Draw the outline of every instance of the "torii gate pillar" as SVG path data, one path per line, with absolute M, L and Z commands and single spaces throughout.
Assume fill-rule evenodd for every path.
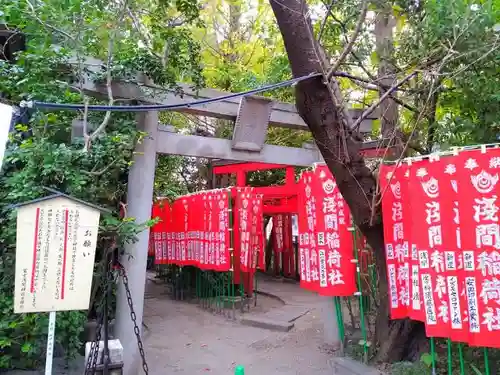
M 156 160 L 156 147 L 158 127 L 158 112 L 138 113 L 138 129 L 149 134 L 137 145 L 133 157 L 133 163 L 130 169 L 128 177 L 127 202 L 127 217 L 134 217 L 137 223 L 143 223 L 151 218 Z M 136 315 L 136 321 L 142 336 L 142 328 L 149 236 L 149 228 L 139 233 L 137 242 L 125 246 L 126 255 L 120 258 L 128 277 L 130 290 Z M 138 349 L 137 342 L 123 283 L 119 282 L 118 287 L 116 311 L 115 337 L 119 339 L 123 347 L 123 356 L 124 360 L 123 375 L 137 375 L 141 360 Z M 129 253 L 132 257 L 127 256 Z

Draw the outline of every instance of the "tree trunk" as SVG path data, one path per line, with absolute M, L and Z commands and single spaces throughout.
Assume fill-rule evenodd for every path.
M 386 1 L 382 3 L 377 11 L 374 30 L 376 43 L 376 50 L 379 62 L 378 68 L 379 96 L 381 97 L 388 90 L 387 88 L 396 84 L 396 68 L 393 63 L 393 54 L 394 50 L 393 39 L 393 30 L 396 24 L 395 19 L 392 13 L 392 5 L 390 1 Z M 404 148 L 404 143 L 402 137 L 402 133 L 397 129 L 398 119 L 398 107 L 396 102 L 392 98 L 387 98 L 381 102 L 380 106 L 381 122 L 381 134 L 384 139 L 393 139 L 387 146 L 393 146 L 389 156 L 396 159 L 402 156 Z M 397 96 L 397 91 L 391 95 Z
M 407 320 L 389 321 L 383 229 L 380 207 L 372 207 L 372 202 L 376 202 L 377 188 L 376 180 L 360 154 L 361 140 L 350 129 L 346 129 L 342 121 L 343 108 L 336 107 L 334 103 L 344 103 L 337 82 L 332 82 L 335 98 L 331 97 L 329 88 L 323 83 L 323 78 L 317 77 L 302 81 L 296 85 L 296 104 L 298 112 L 308 126 L 327 165 L 335 178 L 340 191 L 348 204 L 355 222 L 367 239 L 375 254 L 379 273 L 381 302 L 377 320 L 378 342 L 383 344 L 380 349 L 380 360 L 399 360 L 406 357 L 409 346 L 407 340 L 409 335 L 420 330 L 420 326 Z M 305 15 L 309 12 L 305 0 L 292 0 L 285 2 L 269 0 L 282 35 L 294 78 L 322 72 L 327 65 L 320 47 L 314 39 L 310 19 Z

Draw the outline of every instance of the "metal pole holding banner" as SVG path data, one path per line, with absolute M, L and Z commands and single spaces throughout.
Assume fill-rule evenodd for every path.
M 52 373 L 53 356 L 54 350 L 53 351 L 54 346 L 55 334 L 56 316 L 56 313 L 57 312 L 53 311 L 49 313 L 49 319 L 48 332 L 47 341 L 46 358 L 45 371 L 45 375 L 51 375 Z

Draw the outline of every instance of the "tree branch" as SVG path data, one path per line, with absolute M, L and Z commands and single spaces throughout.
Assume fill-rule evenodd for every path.
M 382 102 L 384 100 L 392 94 L 397 88 L 405 83 L 416 75 L 418 73 L 415 71 L 408 75 L 399 82 L 394 85 L 381 96 L 378 101 L 373 104 L 366 110 L 363 113 L 354 123 L 352 127 L 353 130 L 357 130 L 363 120 L 375 110 Z
M 106 80 L 106 85 L 108 100 L 108 106 L 112 106 L 114 102 L 112 87 L 112 74 L 111 70 L 112 68 L 113 58 L 114 42 L 117 35 L 117 28 L 115 28 L 114 31 L 110 37 L 108 43 L 107 69 Z M 108 124 L 111 118 L 111 111 L 106 111 L 105 115 L 103 120 L 96 130 L 90 135 L 84 133 L 85 143 L 84 148 L 85 153 L 90 149 L 91 143 L 100 133 L 104 131 Z M 118 23 L 121 23 L 124 17 L 125 13 L 127 9 L 127 0 L 124 0 L 123 4 L 118 17 Z
M 320 43 L 322 35 L 328 19 L 328 16 L 333 13 L 332 12 L 333 5 L 335 4 L 336 0 L 331 0 L 329 5 L 327 6 L 325 2 L 326 1 L 322 1 L 324 5 L 325 5 L 327 9 L 327 13 L 322 22 L 318 35 L 317 39 L 318 43 Z
M 363 24 L 365 20 L 368 8 L 368 0 L 363 0 L 361 11 L 354 31 L 349 42 L 345 47 L 341 54 L 333 66 L 332 66 L 327 74 L 326 79 L 328 82 L 331 78 L 334 71 L 335 72 L 346 57 L 351 51 L 358 36 L 361 31 Z
M 118 159 L 117 158 L 115 159 L 100 171 L 96 171 L 94 170 L 95 166 L 92 171 L 82 171 L 84 174 L 92 176 L 100 176 L 102 175 L 117 162 Z
M 111 69 L 112 59 L 114 44 L 114 34 L 113 37 L 110 37 L 108 44 L 107 74 L 106 82 L 106 86 L 108 98 L 108 106 L 112 106 L 114 102 L 113 94 L 112 89 L 112 78 Z M 105 129 L 109 122 L 111 117 L 111 111 L 106 111 L 105 115 L 103 120 L 96 130 L 91 134 L 84 133 L 85 144 L 84 149 L 85 152 L 89 151 L 92 141 Z
M 355 52 L 351 50 L 350 52 L 351 54 L 357 62 L 357 66 L 361 68 L 365 73 L 372 81 L 376 81 L 376 76 L 369 71 L 364 65 L 362 61 L 359 57 Z M 348 31 L 346 24 L 335 16 L 335 15 L 330 9 L 329 14 L 332 19 L 339 24 L 342 29 L 344 34 L 343 35 L 345 42 L 345 43 L 349 43 L 349 41 L 347 37 Z M 323 3 L 326 7 L 326 4 L 324 0 L 322 0 Z
M 71 35 L 65 31 L 49 24 L 44 22 L 44 21 L 37 16 L 35 9 L 32 3 L 28 0 L 26 0 L 26 2 L 30 9 L 32 15 L 35 19 L 38 22 L 43 26 L 66 37 L 68 39 L 76 43 L 76 39 Z
M 413 112 L 418 113 L 419 111 L 414 107 L 404 102 L 397 97 L 391 94 L 388 96 L 396 103 L 401 106 Z M 374 91 L 379 91 L 378 87 L 374 85 L 364 84 L 363 81 L 359 82 L 354 78 L 350 78 L 355 82 L 353 83 L 367 90 Z M 350 77 L 345 77 L 348 78 Z

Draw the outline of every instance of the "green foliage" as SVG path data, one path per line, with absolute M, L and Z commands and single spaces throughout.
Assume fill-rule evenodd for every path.
M 158 155 L 155 177 L 155 187 L 154 189 L 156 197 L 165 197 L 172 200 L 179 196 L 189 193 L 188 189 L 184 180 L 183 181 L 181 175 L 184 164 L 183 157 L 179 156 L 162 155 Z
M 474 374 L 477 375 L 483 375 L 483 374 L 477 367 L 472 364 L 471 365 L 471 369 L 472 369 Z
M 65 103 L 82 103 L 85 99 L 78 89 L 77 78 L 88 68 L 78 64 L 68 65 L 68 58 L 76 53 L 81 56 L 85 54 L 108 61 L 109 47 L 113 47 L 112 64 L 108 68 L 115 79 L 134 80 L 138 71 L 143 71 L 158 83 L 167 87 L 176 87 L 176 82 L 182 78 L 198 87 L 203 84 L 199 54 L 199 44 L 191 38 L 190 25 L 198 24 L 199 6 L 196 0 L 136 2 L 127 9 L 120 8 L 119 3 L 72 0 L 65 2 L 63 9 L 59 1 L 30 2 L 13 0 L 1 3 L 0 21 L 25 33 L 27 38 L 27 50 L 18 55 L 15 65 L 0 60 L 0 96 L 3 101 L 16 104 L 23 100 L 35 100 Z M 40 111 L 30 110 L 31 118 L 28 124 L 17 124 L 11 136 L 0 177 L 0 280 L 0 370 L 14 368 L 35 368 L 43 363 L 48 322 L 47 314 L 13 314 L 13 286 L 15 263 L 16 216 L 10 205 L 31 200 L 46 195 L 43 187 L 50 187 L 111 210 L 112 214 L 102 215 L 95 262 L 101 262 L 112 241 L 121 248 L 125 243 L 135 241 L 138 233 L 155 222 L 136 223 L 134 218 L 119 219 L 119 212 L 125 202 L 127 176 L 136 143 L 146 135 L 136 130 L 135 113 L 113 113 L 105 129 L 92 141 L 90 149 L 84 151 L 83 140 L 71 139 L 71 122 L 82 117 L 82 113 L 71 111 Z M 80 335 L 88 318 L 95 318 L 97 307 L 103 293 L 101 265 L 96 265 L 90 312 L 75 311 L 57 313 L 56 340 L 64 350 L 66 358 L 72 358 L 81 348 Z M 87 121 L 91 129 L 103 121 L 104 113 L 89 113 Z M 182 192 L 181 183 L 170 186 L 165 179 L 160 191 L 171 190 L 176 194 Z M 108 71 L 104 68 L 92 78 L 103 81 Z M 108 100 L 89 99 L 91 104 L 103 104 Z M 160 171 L 168 170 L 169 160 L 166 167 L 161 162 Z M 138 45 L 137 40 L 147 40 L 142 45 Z M 178 160 L 171 158 L 174 167 Z
M 500 20 L 500 9 L 497 3 L 488 1 L 473 3 L 466 0 L 457 1 L 447 0 L 445 1 L 424 1 L 416 8 L 412 7 L 411 2 L 401 2 L 401 6 L 407 16 L 406 26 L 398 34 L 399 48 L 396 56 L 398 64 L 408 71 L 427 62 L 433 62 L 433 75 L 421 81 L 416 88 L 422 91 L 413 96 L 414 101 L 421 110 L 428 111 L 429 90 L 438 93 L 437 107 L 430 117 L 435 122 L 427 124 L 435 133 L 435 141 L 444 147 L 496 142 L 499 138 L 498 111 L 500 100 L 498 85 L 498 64 L 500 60 L 498 24 Z
M 433 362 L 434 359 L 435 361 L 435 358 L 433 358 L 433 354 L 429 353 L 423 353 L 420 358 L 420 362 L 421 362 L 427 366 L 427 367 L 431 367 Z

